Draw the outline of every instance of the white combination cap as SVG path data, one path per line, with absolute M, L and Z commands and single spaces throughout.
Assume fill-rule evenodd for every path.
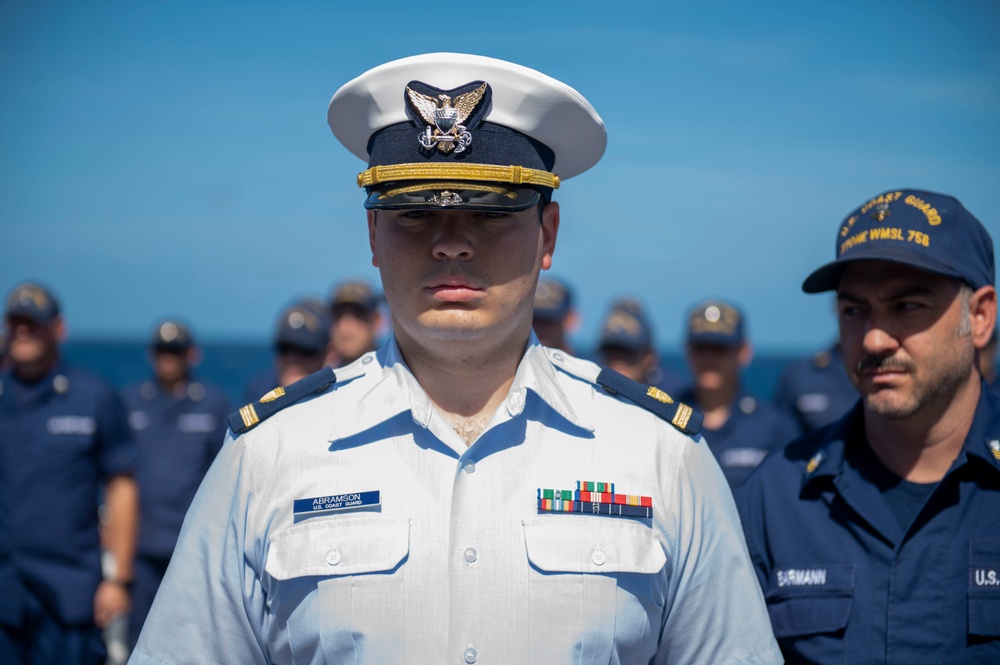
M 357 180 L 369 193 L 366 208 L 442 207 L 524 209 L 548 197 L 561 181 L 579 174 L 596 164 L 608 143 L 604 123 L 589 102 L 572 87 L 532 69 L 490 57 L 452 53 L 430 53 L 396 60 L 369 70 L 337 90 L 328 108 L 328 122 L 336 138 L 370 166 Z

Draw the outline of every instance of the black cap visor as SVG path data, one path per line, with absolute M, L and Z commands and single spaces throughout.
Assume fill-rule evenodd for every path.
M 448 209 L 515 212 L 529 209 L 545 200 L 541 188 L 510 185 L 506 184 L 468 181 L 425 181 L 421 182 L 401 181 L 385 183 L 371 188 L 364 207 L 370 210 L 407 210 Z
M 734 348 L 739 346 L 743 341 L 742 337 L 736 334 L 728 334 L 717 332 L 700 332 L 698 333 L 691 333 L 687 336 L 686 343 L 689 345 L 697 345 L 701 344 L 721 347 Z

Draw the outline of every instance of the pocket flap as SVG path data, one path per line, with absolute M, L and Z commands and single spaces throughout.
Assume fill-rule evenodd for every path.
M 557 515 L 549 517 L 523 521 L 523 525 L 527 555 L 531 564 L 540 570 L 548 572 L 589 573 L 628 573 L 651 574 L 659 572 L 666 563 L 666 556 L 658 539 L 650 527 L 630 521 L 612 518 Z
M 306 576 L 335 576 L 389 571 L 395 568 L 408 555 L 409 535 L 409 521 L 405 519 L 387 519 L 380 516 L 353 516 L 298 523 L 269 536 L 269 549 L 265 566 L 266 573 L 279 581 Z
M 767 605 L 775 637 L 779 639 L 791 637 L 838 632 L 846 627 L 851 609 L 852 597 L 827 595 L 817 596 L 807 596 L 801 595 L 767 599 Z

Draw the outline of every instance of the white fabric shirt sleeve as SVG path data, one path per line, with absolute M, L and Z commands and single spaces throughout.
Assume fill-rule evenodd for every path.
M 245 549 L 245 531 L 253 493 L 253 482 L 244 454 L 244 441 L 234 441 L 228 432 L 225 442 L 194 499 L 185 519 L 172 560 L 130 660 L 129 664 L 204 663 L 229 663 L 264 664 L 269 662 L 265 644 L 266 623 L 265 600 L 259 577 L 252 564 L 259 554 Z
M 763 595 L 752 568 L 735 504 L 727 482 L 705 442 L 701 440 L 685 447 L 682 464 L 677 465 L 672 502 L 674 508 L 665 532 L 672 555 L 668 606 L 655 663 L 716 664 L 724 663 L 759 664 L 784 662 L 773 637 Z

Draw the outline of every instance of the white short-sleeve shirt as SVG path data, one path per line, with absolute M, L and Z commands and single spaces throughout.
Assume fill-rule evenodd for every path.
M 596 386 L 597 366 L 542 346 L 532 336 L 507 398 L 476 442 L 467 447 L 427 397 L 401 358 L 394 340 L 337 372 L 337 382 L 321 394 L 287 407 L 244 435 L 228 439 L 190 508 L 174 555 L 131 663 L 483 663 L 781 663 L 729 489 L 704 440 L 688 438 L 659 417 Z M 614 482 L 618 493 L 652 497 L 652 518 L 539 511 L 538 489 L 575 489 L 577 481 Z M 304 510 L 302 506 L 347 504 L 343 510 Z

